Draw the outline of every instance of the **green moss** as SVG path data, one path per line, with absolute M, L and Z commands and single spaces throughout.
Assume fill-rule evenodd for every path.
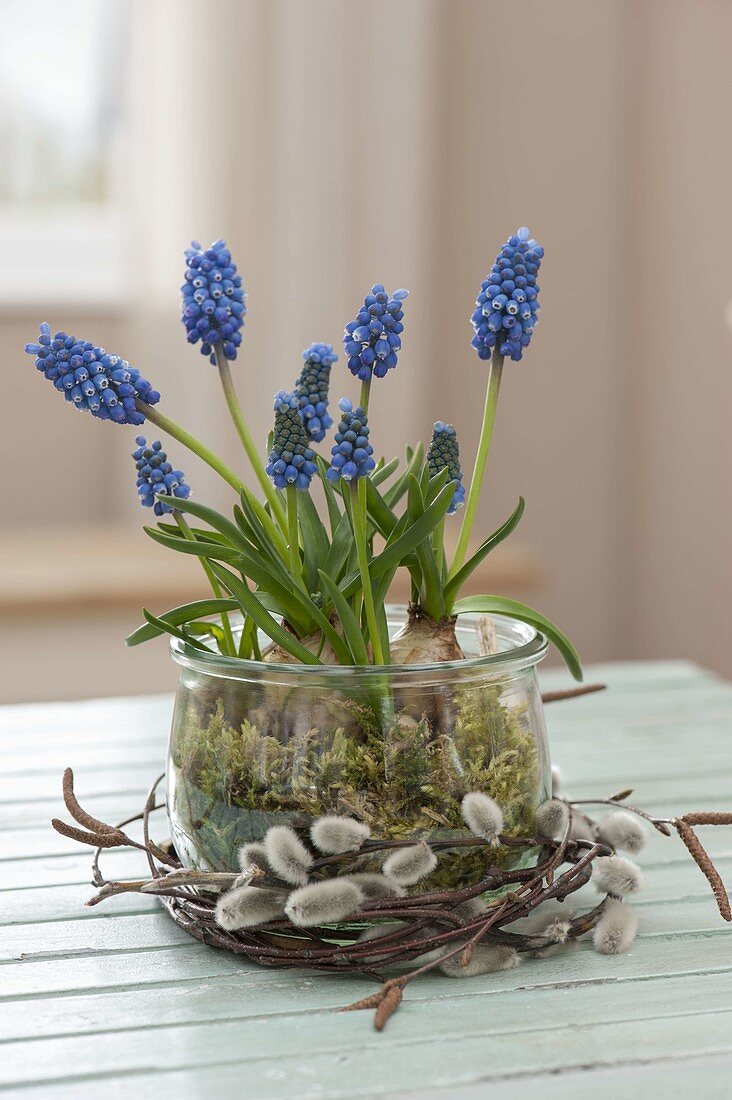
M 246 841 L 260 839 L 272 824 L 289 823 L 305 837 L 312 819 L 326 813 L 346 814 L 368 822 L 373 836 L 387 837 L 466 835 L 459 807 L 464 793 L 478 789 L 494 797 L 504 809 L 508 834 L 532 834 L 536 804 L 543 797 L 544 765 L 524 708 L 503 706 L 499 687 L 457 687 L 420 719 L 401 709 L 381 728 L 371 708 L 354 700 L 327 700 L 328 725 L 298 728 L 297 712 L 288 717 L 280 710 L 271 718 L 266 703 L 246 713 L 262 719 L 262 729 L 248 719 L 233 720 L 234 700 L 217 698 L 202 716 L 200 701 L 185 712 L 173 740 L 173 815 L 178 834 L 176 839 L 190 863 L 217 869 L 236 869 L 236 849 Z M 464 848 L 451 855 L 449 869 L 439 867 L 426 886 L 449 885 L 477 877 L 485 866 L 485 851 Z M 506 862 L 516 854 L 507 848 L 491 856 L 492 863 Z

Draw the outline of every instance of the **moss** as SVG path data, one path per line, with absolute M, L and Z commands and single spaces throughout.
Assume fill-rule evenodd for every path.
M 234 699 L 218 697 L 202 719 L 200 700 L 184 711 L 173 738 L 171 796 L 177 843 L 190 863 L 215 869 L 236 869 L 236 849 L 245 841 L 260 840 L 273 824 L 289 823 L 305 838 L 313 817 L 332 813 L 353 816 L 368 823 L 374 836 L 386 837 L 466 835 L 459 805 L 465 792 L 481 789 L 503 806 L 508 834 L 531 833 L 543 782 L 542 763 L 524 708 L 502 705 L 499 687 L 471 686 L 452 688 L 440 707 L 440 728 L 436 728 L 435 707 L 424 708 L 433 719 L 400 710 L 381 726 L 371 708 L 354 699 L 328 700 L 320 726 L 297 725 L 303 714 L 288 714 L 260 699 L 258 708 L 247 707 L 252 699 L 239 698 L 239 705 L 250 717 L 233 721 Z M 485 850 L 459 849 L 424 883 L 428 888 L 476 878 L 485 866 Z M 491 854 L 491 863 L 508 862 L 516 853 L 507 849 Z M 361 858 L 358 865 L 364 870 L 369 862 Z

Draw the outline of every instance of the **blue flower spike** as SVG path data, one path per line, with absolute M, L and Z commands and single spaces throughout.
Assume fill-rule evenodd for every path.
M 132 454 L 138 474 L 137 487 L 141 506 L 152 507 L 157 516 L 175 511 L 172 506 L 159 500 L 157 494 L 162 493 L 175 496 L 180 499 L 188 499 L 190 492 L 190 486 L 186 484 L 183 472 L 173 469 L 159 439 L 148 445 L 144 436 L 136 437 L 137 448 Z
M 337 360 L 338 356 L 334 353 L 332 345 L 323 343 L 314 343 L 302 352 L 304 364 L 294 390 L 299 402 L 299 412 L 309 439 L 318 442 L 322 441 L 333 422 L 327 411 L 331 367 Z
M 365 412 L 361 407 L 354 408 L 348 399 L 344 398 L 339 401 L 339 407 L 342 413 L 332 450 L 331 464 L 326 475 L 330 481 L 344 480 L 348 482 L 353 482 L 360 478 L 368 475 L 376 466 L 373 457 L 373 448 L 369 441 L 370 430 Z
M 401 343 L 403 304 L 409 292 L 404 289 L 398 289 L 389 297 L 382 284 L 375 284 L 365 300 L 355 319 L 347 324 L 344 331 L 344 346 L 348 361 L 348 367 L 352 374 L 365 383 L 374 375 L 379 379 L 396 366 Z
M 266 472 L 278 489 L 284 489 L 291 485 L 300 490 L 309 490 L 312 478 L 317 470 L 314 453 L 309 446 L 309 440 L 300 413 L 300 403 L 297 394 L 280 391 L 274 400 L 275 419 L 272 448 Z
M 201 353 L 209 357 L 212 364 L 216 364 L 215 345 L 220 344 L 226 359 L 233 360 L 237 358 L 246 311 L 245 296 L 240 275 L 223 240 L 218 240 L 207 249 L 203 249 L 198 241 L 192 241 L 190 248 L 185 251 L 186 268 L 184 284 L 181 288 L 182 302 L 181 319 L 186 329 L 189 343 L 200 344 Z
M 78 409 L 89 412 L 99 418 L 121 424 L 142 425 L 145 421 L 145 415 L 138 407 L 137 401 L 153 406 L 160 400 L 160 394 L 126 361 L 87 341 L 82 341 L 63 332 L 52 334 L 48 323 L 41 323 L 38 342 L 25 344 L 25 352 L 34 356 L 37 369 Z
M 432 438 L 426 456 L 430 478 L 436 476 L 444 469 L 448 469 L 450 481 L 456 485 L 453 497 L 447 513 L 452 515 L 464 504 L 465 494 L 465 489 L 462 483 L 462 473 L 460 465 L 459 450 L 456 431 L 454 427 L 438 420 L 434 425 Z
M 528 227 L 521 227 L 507 241 L 501 249 L 489 275 L 483 280 L 471 320 L 475 333 L 471 343 L 481 359 L 488 360 L 496 346 L 501 354 L 517 361 L 521 360 L 524 349 L 529 346 L 538 317 L 540 306 L 538 299 L 539 289 L 537 278 L 544 250 L 531 236 Z

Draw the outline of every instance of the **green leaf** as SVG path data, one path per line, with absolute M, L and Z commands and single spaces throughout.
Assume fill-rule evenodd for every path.
M 405 469 L 397 480 L 384 495 L 387 505 L 393 510 L 395 506 L 407 491 L 408 481 L 410 474 L 414 474 L 422 465 L 424 457 L 424 448 L 421 441 L 414 450 L 407 448 L 407 461 Z
M 168 611 L 159 617 L 159 621 L 175 626 L 201 619 L 214 614 L 238 609 L 238 603 L 232 599 L 216 599 L 210 598 L 193 601 L 179 606 Z M 139 627 L 125 639 L 125 644 L 131 647 L 160 636 L 164 630 L 149 623 Z
M 348 560 L 349 555 L 353 547 L 353 538 L 350 521 L 347 514 L 343 513 L 334 534 L 330 549 L 324 562 L 324 569 L 328 575 L 338 581 Z
M 427 613 L 438 622 L 445 616 L 445 604 L 442 588 L 442 580 L 431 540 L 428 536 L 416 546 L 416 554 L 420 565 L 422 586 L 421 601 Z M 408 491 L 408 509 L 410 520 L 414 524 L 424 512 L 425 505 L 422 487 L 414 476 L 410 476 Z M 448 475 L 444 469 L 433 481 L 444 485 L 446 479 L 443 474 Z M 416 584 L 418 578 L 413 574 Z
M 445 598 L 448 610 L 459 592 L 461 587 L 483 559 L 513 531 L 518 524 L 524 512 L 525 506 L 524 498 L 520 497 L 517 507 L 509 518 L 483 542 L 475 553 L 454 576 L 449 579 L 445 589 Z
M 237 525 L 214 509 L 195 501 L 189 500 L 181 500 L 173 496 L 159 495 L 158 499 L 183 513 L 193 515 L 209 525 L 227 538 L 232 546 L 248 551 L 252 549 L 251 543 L 245 538 Z
M 324 526 L 309 492 L 300 492 L 298 499 L 299 506 L 298 512 L 303 544 L 305 579 L 309 592 L 314 592 L 318 590 L 318 580 L 319 568 L 326 560 L 331 546 Z
M 366 483 L 367 505 L 368 513 L 375 526 L 385 538 L 391 534 L 397 522 L 397 518 L 389 507 L 372 479 L 367 479 Z
M 243 612 L 249 615 L 264 633 L 301 662 L 307 664 L 321 664 L 318 658 L 305 647 L 298 639 L 275 620 L 245 583 L 229 570 L 213 561 L 211 566 L 216 576 L 237 601 Z
M 424 510 L 417 521 L 410 524 L 405 531 L 396 538 L 390 538 L 385 548 L 372 562 L 372 576 L 377 578 L 388 569 L 401 563 L 406 556 L 428 537 L 447 512 L 454 492 L 451 485 L 445 485 L 431 504 Z
M 142 613 L 148 624 L 159 629 L 160 633 L 166 633 L 201 651 L 212 653 L 215 652 L 203 643 L 191 637 L 175 626 L 155 616 L 143 607 Z
M 242 552 L 233 546 L 214 541 L 206 541 L 202 539 L 190 540 L 170 535 L 156 529 L 145 526 L 142 528 L 150 538 L 162 545 L 182 553 L 208 559 L 215 558 L 237 566 L 242 560 Z
M 335 582 L 328 574 L 321 570 L 319 572 L 322 585 L 336 612 L 341 623 L 346 641 L 349 647 L 353 663 L 363 665 L 369 664 L 368 654 L 360 624 L 355 614 Z
M 495 613 L 511 616 L 532 626 L 545 633 L 558 649 L 574 678 L 581 681 L 583 677 L 580 659 L 570 640 L 549 620 L 540 613 L 518 601 L 503 597 L 488 595 L 465 597 L 455 603 L 452 609 L 454 614 L 472 613 Z
M 379 485 L 389 478 L 394 471 L 398 468 L 399 463 L 399 459 L 395 457 L 387 463 L 384 463 L 374 470 L 369 479 L 373 485 Z

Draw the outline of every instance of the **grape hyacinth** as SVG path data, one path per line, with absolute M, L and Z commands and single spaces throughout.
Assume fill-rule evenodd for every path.
M 490 359 L 493 348 L 497 346 L 500 353 L 518 362 L 522 357 L 523 351 L 530 343 L 540 307 L 538 299 L 539 287 L 536 280 L 544 250 L 530 235 L 529 228 L 521 227 L 502 247 L 488 276 L 483 281 L 476 302 L 476 308 L 470 319 L 476 332 L 471 342 L 481 359 Z
M 430 478 L 434 477 L 444 469 L 448 469 L 450 481 L 457 484 L 447 514 L 454 514 L 458 508 L 462 507 L 465 499 L 465 489 L 462 483 L 462 475 L 459 456 L 459 448 L 456 431 L 454 427 L 438 420 L 434 425 L 432 438 L 426 455 Z
M 298 398 L 296 394 L 279 391 L 274 400 L 275 419 L 273 443 L 266 472 L 273 482 L 276 488 L 283 489 L 290 485 L 300 490 L 307 490 L 317 469 L 314 459 L 314 453 L 309 446 L 309 440 L 300 415 Z
M 205 251 L 197 241 L 192 241 L 190 248 L 185 251 L 186 266 L 185 281 L 181 288 L 182 300 L 181 319 L 187 331 L 189 343 L 201 343 L 200 352 L 209 357 L 212 364 L 216 363 L 214 345 L 220 344 L 227 360 L 236 360 L 246 308 L 241 277 L 223 240 L 217 240 Z
M 294 391 L 299 401 L 299 412 L 309 439 L 318 442 L 322 441 L 333 422 L 327 411 L 331 367 L 337 360 L 338 356 L 334 353 L 332 345 L 323 343 L 314 343 L 303 351 L 304 366 L 296 383 Z
M 401 347 L 400 335 L 403 330 L 403 302 L 409 292 L 404 289 L 395 290 L 390 299 L 382 284 L 376 284 L 365 298 L 363 307 L 358 312 L 355 319 L 347 324 L 344 331 L 344 345 L 348 360 L 348 367 L 352 374 L 365 382 L 370 380 L 373 374 L 380 378 L 397 365 L 397 354 Z
M 335 444 L 332 449 L 331 463 L 326 476 L 332 481 L 343 479 L 350 482 L 367 475 L 374 469 L 373 448 L 368 439 L 370 430 L 365 412 L 360 406 L 354 409 L 349 399 L 343 398 L 338 402 L 342 415 L 335 438 Z
M 126 361 L 87 341 L 81 341 L 63 332 L 57 332 L 52 336 L 48 323 L 41 323 L 38 342 L 25 344 L 26 353 L 36 356 L 35 365 L 57 389 L 64 392 L 67 401 L 72 402 L 79 410 L 88 410 L 96 417 L 121 424 L 142 425 L 145 421 L 144 413 L 137 407 L 137 400 L 152 406 L 160 400 L 160 394 Z
M 183 472 L 173 469 L 159 440 L 154 441 L 148 446 L 143 436 L 139 436 L 135 438 L 138 446 L 132 454 L 138 474 L 137 487 L 141 506 L 152 507 L 157 516 L 175 511 L 173 507 L 157 499 L 157 493 L 162 493 L 186 500 L 190 494 L 190 486 L 186 484 Z

